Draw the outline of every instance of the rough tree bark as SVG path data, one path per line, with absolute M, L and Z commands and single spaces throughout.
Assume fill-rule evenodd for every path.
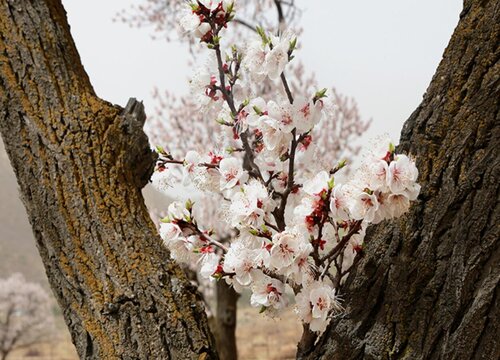
M 0 130 L 20 184 L 21 192 L 53 290 L 60 304 L 81 358 L 216 358 L 213 341 L 199 300 L 179 269 L 169 261 L 146 211 L 140 191 L 147 181 L 153 159 L 142 131 L 144 116 L 141 104 L 131 100 L 125 110 L 97 98 L 83 69 L 70 35 L 64 11 L 58 0 L 3 0 L 0 5 Z M 498 181 L 500 171 L 499 146 L 499 0 L 466 0 L 460 22 L 421 105 L 404 126 L 401 149 L 417 157 L 423 188 L 418 202 L 407 217 L 392 226 L 386 223 L 370 229 L 367 239 L 366 254 L 346 283 L 347 315 L 334 321 L 309 357 L 313 359 L 382 358 L 499 358 L 497 339 L 499 318 L 498 283 L 500 275 Z
M 416 157 L 420 175 L 419 180 L 423 186 L 418 202 L 402 220 L 394 224 L 384 223 L 370 229 L 366 239 L 365 256 L 346 282 L 345 291 L 346 316 L 335 320 L 308 359 L 500 359 L 499 327 L 500 231 L 499 193 L 500 163 L 499 91 L 500 83 L 500 2 L 496 0 L 465 0 L 460 20 L 422 103 L 404 125 L 399 149 Z
M 170 261 L 144 204 L 141 189 L 148 181 L 155 159 L 142 128 L 145 118 L 142 104 L 131 99 L 125 109 L 110 104 L 96 97 L 71 37 L 64 10 L 59 0 L 2 0 L 0 7 L 0 130 L 15 173 L 52 289 L 62 309 L 80 358 L 94 359 L 217 359 L 215 347 L 200 300 L 180 269 Z

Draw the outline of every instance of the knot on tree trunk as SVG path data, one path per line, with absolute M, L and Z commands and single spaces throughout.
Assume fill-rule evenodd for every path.
M 119 115 L 112 125 L 114 131 L 109 131 L 107 136 L 108 140 L 115 141 L 120 144 L 118 158 L 124 168 L 124 173 L 128 180 L 139 188 L 143 188 L 148 182 L 153 172 L 157 157 L 157 154 L 150 147 L 147 135 L 144 133 L 143 128 L 146 118 L 143 103 L 138 101 L 134 98 L 130 98 L 126 106 Z M 112 137 L 109 136 L 113 133 Z

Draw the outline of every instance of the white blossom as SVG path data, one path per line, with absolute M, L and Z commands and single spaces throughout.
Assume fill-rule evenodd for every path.
M 357 220 L 361 220 L 365 219 L 366 221 L 371 222 L 374 218 L 379 206 L 378 201 L 376 195 L 368 193 L 363 191 L 360 191 L 350 199 L 349 211 L 353 219 Z
M 176 241 L 180 239 L 182 235 L 182 231 L 179 226 L 173 223 L 161 223 L 160 226 L 160 235 L 164 242 L 164 245 L 168 248 L 171 243 Z
M 333 218 L 344 220 L 349 220 L 348 207 L 348 197 L 346 193 L 346 185 L 339 184 L 334 186 L 332 190 L 330 201 L 330 210 Z
M 180 15 L 179 22 L 182 28 L 185 32 L 195 32 L 200 25 L 201 23 L 199 16 L 193 13 L 190 8 L 186 8 L 184 12 Z
M 220 186 L 221 190 L 230 189 L 237 185 L 240 181 L 243 182 L 248 178 L 247 172 L 243 170 L 242 165 L 239 159 L 232 157 L 222 159 L 219 164 L 219 170 L 221 174 L 221 181 Z
M 299 133 L 310 131 L 313 127 L 319 123 L 322 114 L 321 111 L 323 102 L 319 101 L 313 102 L 312 100 L 302 97 L 295 100 L 294 105 L 296 109 L 296 113 L 295 117 L 296 119 L 295 124 Z
M 199 260 L 201 265 L 200 270 L 200 274 L 202 278 L 209 279 L 213 279 L 212 275 L 217 271 L 219 264 L 220 259 L 218 255 L 212 252 L 204 254 L 203 254 Z
M 243 61 L 243 65 L 251 74 L 259 76 L 265 76 L 265 69 L 264 65 L 266 60 L 267 50 L 266 52 L 266 47 L 263 43 L 262 40 L 258 39 L 251 42 L 247 45 L 245 55 Z
M 287 101 L 276 102 L 272 100 L 268 102 L 268 116 L 276 121 L 278 125 L 278 129 L 283 133 L 290 133 L 296 126 L 296 122 L 295 118 L 297 114 L 294 106 Z
M 172 174 L 167 170 L 169 169 L 163 169 L 160 171 L 155 171 L 152 176 L 151 179 L 152 184 L 154 188 L 161 192 L 167 192 L 173 186 L 172 179 Z
M 244 243 L 240 241 L 234 241 L 231 245 L 224 258 L 223 270 L 227 273 L 235 273 L 234 279 L 240 284 L 247 287 L 252 281 L 252 270 L 257 267 L 256 256 L 256 251 L 246 248 Z
M 278 233 L 273 236 L 273 245 L 271 249 L 270 255 L 271 255 L 270 265 L 276 269 L 280 270 L 291 265 L 294 261 L 298 253 L 301 240 L 298 235 L 298 234 L 292 231 L 286 231 Z
M 288 304 L 285 295 L 285 285 L 280 281 L 261 273 L 255 276 L 256 278 L 252 285 L 252 293 L 250 301 L 252 306 L 257 307 L 262 306 L 267 307 L 271 307 L 277 310 L 283 309 Z
M 304 182 L 303 189 L 307 194 L 312 195 L 317 195 L 328 189 L 328 183 L 330 179 L 329 175 L 326 171 L 322 171 L 317 174 L 313 178 L 309 180 Z
M 290 134 L 282 132 L 279 122 L 275 119 L 267 115 L 265 115 L 260 118 L 259 125 L 259 129 L 261 130 L 264 144 L 267 150 L 273 150 L 278 149 L 284 146 L 287 147 L 291 139 Z
M 334 311 L 339 311 L 342 309 L 339 303 L 334 290 L 330 285 L 320 281 L 314 281 L 303 289 L 296 297 L 296 310 L 299 316 L 304 322 L 309 323 L 311 331 L 318 332 L 324 332 L 329 321 L 329 314 Z
M 266 54 L 264 66 L 265 71 L 271 80 L 275 80 L 279 78 L 284 69 L 288 63 L 288 45 L 281 43 L 276 46 L 270 51 Z
M 414 163 L 405 155 L 396 155 L 393 161 L 389 165 L 387 176 L 387 184 L 391 192 L 397 194 L 401 194 L 411 187 L 416 182 L 418 175 L 418 171 Z
M 248 184 L 244 184 L 241 191 L 234 194 L 231 200 L 229 210 L 231 217 L 231 225 L 237 227 L 244 226 L 251 226 L 258 228 L 263 224 L 266 213 L 266 210 L 270 210 L 274 205 L 268 195 L 267 190 L 259 181 L 251 180 Z

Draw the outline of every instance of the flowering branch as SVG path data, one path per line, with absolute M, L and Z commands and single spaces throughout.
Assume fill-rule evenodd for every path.
M 318 124 L 333 121 L 326 89 L 314 92 L 302 91 L 295 98 L 284 71 L 291 60 L 297 43 L 296 36 L 286 30 L 273 35 L 261 28 L 255 29 L 259 37 L 243 47 L 232 46 L 230 54 L 224 57 L 220 36 L 234 18 L 234 2 L 226 0 L 200 0 L 192 3 L 181 21 L 182 26 L 214 52 L 214 62 L 199 68 L 190 85 L 204 112 L 214 115 L 223 130 L 220 140 L 225 152 L 213 150 L 205 154 L 190 150 L 181 162 L 161 149 L 158 171 L 166 171 L 167 164 L 182 165 L 184 182 L 192 184 L 205 193 L 213 193 L 228 202 L 218 205 L 230 228 L 235 230 L 227 245 L 213 238 L 213 232 L 199 227 L 193 213 L 193 203 L 174 202 L 169 207 L 167 217 L 162 220 L 160 232 L 174 259 L 187 263 L 197 263 L 202 277 L 227 282 L 238 292 L 247 287 L 252 291 L 251 304 L 268 313 L 280 311 L 287 306 L 286 286 L 293 290 L 298 315 L 304 323 L 304 336 L 300 346 L 311 346 L 320 332 L 324 331 L 333 314 L 342 311 L 338 295 L 344 277 L 352 267 L 342 270 L 350 256 L 362 253 L 362 241 L 367 224 L 397 217 L 404 213 L 418 194 L 419 186 L 416 182 L 418 172 L 413 161 L 405 155 L 396 153 L 393 145 L 387 140 L 380 141 L 364 159 L 364 163 L 354 177 L 343 184 L 336 182 L 337 173 L 347 165 L 344 160 L 332 167 L 332 160 L 324 167 L 309 160 L 314 154 L 316 136 L 314 131 Z M 284 93 L 255 97 L 263 81 L 281 81 Z M 275 0 L 280 24 L 284 27 L 283 1 Z

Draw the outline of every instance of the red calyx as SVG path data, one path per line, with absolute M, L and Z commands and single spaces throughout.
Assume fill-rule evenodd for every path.
M 220 163 L 220 161 L 224 158 L 221 156 L 217 155 L 212 152 L 209 152 L 208 156 L 209 155 L 211 159 L 211 164 L 212 164 L 216 165 Z
M 212 253 L 214 252 L 214 248 L 213 250 L 212 246 L 208 245 L 207 246 L 203 246 L 200 250 L 200 252 L 204 254 Z

